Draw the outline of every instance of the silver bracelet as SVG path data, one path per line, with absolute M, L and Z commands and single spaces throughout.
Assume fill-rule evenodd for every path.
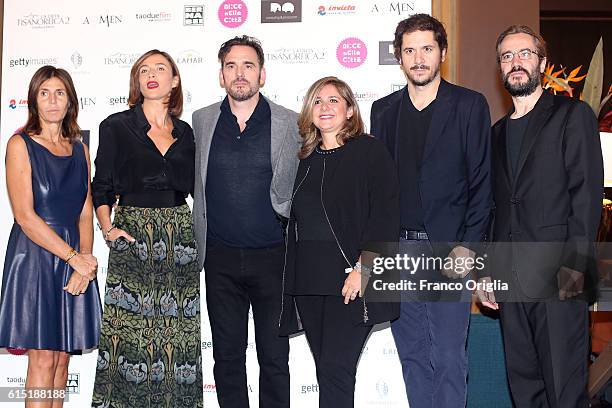
M 358 269 L 361 275 L 368 277 L 370 277 L 372 272 L 372 269 L 362 264 L 358 261 L 355 265 L 355 269 Z

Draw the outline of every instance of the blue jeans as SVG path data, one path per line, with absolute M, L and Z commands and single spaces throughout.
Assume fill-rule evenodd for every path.
M 410 408 L 464 408 L 466 404 L 467 384 L 467 352 L 466 348 L 471 302 L 418 301 L 402 301 L 400 317 L 390 325 L 402 366 L 403 375 Z M 431 255 L 431 248 L 426 241 L 413 241 L 401 240 L 400 251 L 411 256 Z

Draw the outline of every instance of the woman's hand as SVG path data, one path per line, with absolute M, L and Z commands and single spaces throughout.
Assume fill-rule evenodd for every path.
M 361 283 L 362 277 L 358 270 L 353 269 L 345 280 L 344 285 L 342 289 L 342 296 L 344 296 L 344 304 L 348 304 L 350 300 L 356 300 L 357 296 L 362 297 L 361 288 Z
M 72 295 L 77 296 L 85 292 L 89 284 L 90 279 L 86 276 L 84 276 L 78 273 L 73 272 L 71 275 L 68 283 L 63 289 Z
M 88 275 L 86 275 L 90 281 L 95 279 L 97 275 L 97 269 L 98 263 L 96 257 L 95 257 L 91 254 L 85 254 L 81 253 L 80 255 L 86 260 L 90 263 L 95 263 L 96 267 L 96 268 L 93 272 Z
M 130 242 L 134 242 L 136 238 L 134 238 L 124 230 L 117 228 L 113 228 L 106 236 L 106 240 L 112 242 L 121 237 L 123 237 Z
M 89 254 L 82 254 L 78 253 L 69 260 L 68 263 L 74 270 L 79 275 L 87 280 L 87 283 L 95 277 L 97 270 L 98 265 L 97 260 L 93 255 Z M 72 273 L 71 279 L 76 274 Z

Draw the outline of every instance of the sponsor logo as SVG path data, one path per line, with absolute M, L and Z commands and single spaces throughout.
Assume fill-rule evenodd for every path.
M 6 382 L 13 385 L 16 384 L 17 384 L 20 386 L 25 386 L 26 379 L 24 378 L 26 377 L 6 377 Z
M 164 22 L 171 21 L 172 17 L 171 13 L 163 11 L 155 12 L 136 13 L 136 20 L 140 21 L 155 22 Z
M 68 16 L 57 14 L 30 14 L 25 16 L 17 18 L 17 25 L 20 27 L 26 27 L 38 29 L 42 29 L 53 28 L 59 25 L 66 25 L 70 23 L 70 17 Z
M 285 64 L 302 64 L 319 63 L 328 59 L 327 50 L 323 48 L 280 48 L 266 53 L 266 61 L 267 61 Z
M 105 57 L 104 58 L 104 65 L 127 67 L 131 67 L 136 60 L 140 57 L 140 54 L 134 53 L 126 53 L 118 52 Z
M 108 103 L 110 106 L 123 105 L 127 105 L 128 101 L 128 97 L 126 96 L 117 96 L 115 97 L 108 97 Z
M 306 385 L 301 385 L 300 389 L 300 393 L 303 394 L 314 393 L 318 393 L 319 391 L 319 385 L 317 384 L 304 384 Z
M 262 0 L 261 5 L 261 23 L 280 23 L 301 22 L 302 18 L 302 0 Z
M 177 64 L 203 64 L 203 59 L 200 53 L 194 50 L 189 49 L 183 51 L 177 56 L 176 60 Z
M 28 103 L 27 99 L 21 99 L 11 98 L 13 99 L 9 99 L 9 108 L 14 110 L 18 108 L 27 108 L 28 104 Z
M 216 393 L 216 384 L 204 384 L 203 387 L 203 391 L 206 393 Z
M 395 357 L 398 355 L 396 347 L 392 344 L 386 344 L 381 350 L 381 354 L 386 357 Z
M 79 97 L 79 105 L 81 110 L 86 110 L 86 109 L 94 107 L 96 104 L 96 98 L 86 97 Z
M 204 5 L 184 5 L 183 25 L 188 26 L 204 26 Z
M 406 85 L 407 84 L 392 84 L 391 87 L 391 92 L 394 92 L 403 89 Z
M 331 5 L 327 6 L 323 5 L 318 6 L 317 14 L 320 16 L 341 15 L 349 15 L 356 14 L 356 6 L 351 4 L 345 4 L 341 5 Z
M 408 17 L 416 12 L 416 0 L 412 0 L 408 1 L 403 1 L 399 2 L 395 1 L 379 2 L 374 2 L 370 7 L 370 14 L 374 15 L 383 16 L 404 16 Z
M 18 57 L 9 59 L 9 67 L 13 68 L 18 67 L 40 66 L 49 65 L 57 65 L 57 59 L 53 57 L 43 58 L 39 57 L 35 58 L 25 57 Z
M 79 394 L 80 392 L 80 374 L 78 373 L 68 373 L 67 383 L 66 388 L 66 392 L 69 394 Z
M 86 16 L 81 23 L 84 25 L 89 25 L 93 24 L 105 26 L 108 28 L 124 23 L 125 17 L 121 15 L 106 15 Z
M 376 386 L 376 390 L 378 395 L 380 399 L 384 399 L 388 397 L 389 391 L 389 387 L 387 383 L 383 380 L 381 379 L 377 381 Z
M 186 106 L 190 106 L 192 102 L 193 97 L 192 93 L 188 90 L 184 90 L 184 102 Z
M 246 20 L 248 16 L 248 10 L 247 6 L 244 1 L 240 0 L 224 0 L 219 7 L 218 12 L 218 16 L 220 23 L 224 26 L 228 28 L 235 28 L 241 26 Z
M 400 65 L 394 55 L 394 50 L 393 41 L 379 41 L 379 65 Z
M 355 97 L 358 102 L 372 102 L 378 99 L 379 98 L 379 94 L 375 92 L 369 91 L 357 91 L 353 93 Z
M 76 51 L 71 55 L 70 59 L 73 65 L 74 69 L 77 69 L 81 67 L 83 63 L 83 59 L 81 55 Z
M 338 60 L 341 65 L 347 68 L 355 68 L 361 66 L 365 61 L 367 57 L 367 47 L 363 41 L 354 37 L 343 39 L 337 46 L 336 55 Z
M 205 350 L 212 349 L 213 345 L 212 346 L 212 341 L 203 341 L 202 340 L 201 345 L 202 350 Z

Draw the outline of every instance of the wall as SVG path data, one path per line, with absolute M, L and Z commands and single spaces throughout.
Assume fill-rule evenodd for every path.
M 515 0 L 511 2 L 471 0 L 457 1 L 458 13 L 458 27 L 459 37 L 457 49 L 448 51 L 458 53 L 460 57 L 457 72 L 457 83 L 483 93 L 488 100 L 493 123 L 505 114 L 511 105 L 511 101 L 501 82 L 496 57 L 495 45 L 498 35 L 509 26 L 515 24 L 525 24 L 539 31 L 539 4 L 537 0 Z

